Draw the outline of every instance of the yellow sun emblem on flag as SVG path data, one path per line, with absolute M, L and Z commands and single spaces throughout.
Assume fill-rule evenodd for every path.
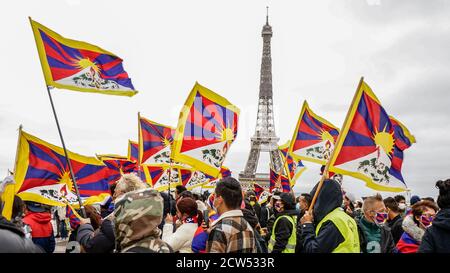
M 320 136 L 322 140 L 323 141 L 327 141 L 327 140 L 331 142 L 329 143 L 334 143 L 334 139 L 333 137 L 328 131 L 322 130 L 321 134 L 320 135 Z
M 390 133 L 385 131 L 386 129 L 386 127 L 383 131 L 379 132 L 376 129 L 376 133 L 374 135 L 374 140 L 375 144 L 383 149 L 385 153 L 389 155 L 390 154 L 393 152 L 393 149 L 395 142 L 393 135 L 395 133 Z
M 226 141 L 230 143 L 231 142 L 234 140 L 234 133 L 232 129 L 230 128 L 225 128 L 220 134 L 220 140 L 222 141 Z
M 97 73 L 101 70 L 100 69 L 94 61 L 93 63 L 90 59 L 86 58 L 81 58 L 76 61 L 76 63 L 77 67 L 82 70 L 90 67 Z
M 75 190 L 74 189 L 73 183 L 71 178 L 70 176 L 70 172 L 66 171 L 60 176 L 59 183 L 68 185 L 67 186 L 67 189 L 71 191 Z
M 169 141 L 167 138 L 163 138 L 162 141 L 162 142 L 165 148 L 166 147 L 167 147 L 171 145 L 170 139 Z

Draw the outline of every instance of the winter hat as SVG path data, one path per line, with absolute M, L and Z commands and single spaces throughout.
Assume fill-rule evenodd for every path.
M 38 203 L 30 201 L 26 201 L 25 204 L 26 202 L 27 209 L 31 211 L 31 212 L 40 213 L 45 212 L 46 210 L 43 204 Z
M 284 192 L 280 194 L 280 198 L 283 202 L 286 210 L 295 209 L 295 197 L 290 193 L 288 193 Z
M 416 195 L 413 195 L 410 200 L 410 204 L 411 206 L 420 201 L 421 201 L 420 197 Z

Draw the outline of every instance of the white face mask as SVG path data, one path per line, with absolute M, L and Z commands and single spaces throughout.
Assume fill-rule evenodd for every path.
M 399 203 L 398 207 L 400 208 L 398 209 L 405 210 L 406 208 L 406 204 L 402 203 Z

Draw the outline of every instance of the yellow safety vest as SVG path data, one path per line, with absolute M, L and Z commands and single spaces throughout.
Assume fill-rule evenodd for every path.
M 316 237 L 323 223 L 329 220 L 335 225 L 345 240 L 335 248 L 331 253 L 360 253 L 360 245 L 358 232 L 357 225 L 354 219 L 345 213 L 342 209 L 338 207 L 323 218 L 319 223 L 316 228 Z
M 288 242 L 285 248 L 282 252 L 283 253 L 295 253 L 295 249 L 297 240 L 297 236 L 296 232 L 297 230 L 296 225 L 297 227 L 296 218 L 298 217 L 294 216 L 283 215 L 279 217 L 278 217 L 275 222 L 273 226 L 272 233 L 269 241 L 268 246 L 269 253 L 272 252 L 276 241 L 275 238 L 275 232 L 276 226 L 279 220 L 283 217 L 287 218 L 291 223 L 293 227 L 291 236 L 289 237 Z

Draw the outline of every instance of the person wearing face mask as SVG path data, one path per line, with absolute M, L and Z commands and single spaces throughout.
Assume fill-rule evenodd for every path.
M 418 253 L 450 253 L 450 179 L 443 181 L 441 180 L 436 182 L 436 186 L 439 190 L 439 195 L 437 200 L 437 204 L 440 209 L 432 221 L 432 225 L 427 228 L 423 237 L 419 248 Z
M 198 206 L 196 201 L 193 198 L 188 197 L 180 198 L 176 205 L 176 213 L 177 217 L 182 223 L 176 230 L 173 234 L 173 218 L 170 213 L 166 215 L 165 223 L 163 229 L 162 240 L 170 245 L 174 252 L 185 253 L 192 253 L 191 247 L 193 238 L 197 229 L 201 224 L 203 217 L 202 212 L 198 210 Z
M 211 253 L 256 253 L 256 249 L 254 231 L 248 222 L 244 219 L 241 207 L 243 200 L 243 195 L 240 183 L 235 179 L 231 177 L 227 177 L 220 180 L 216 185 L 213 206 L 220 215 L 218 219 L 211 224 L 210 230 L 208 238 L 206 252 Z
M 283 192 L 278 196 L 274 196 L 276 201 L 274 206 L 277 213 L 277 217 L 274 223 L 270 239 L 268 245 L 269 253 L 295 253 L 295 248 L 297 241 L 297 221 L 298 213 L 295 209 L 295 197 L 291 193 L 287 193 Z
M 387 225 L 391 230 L 392 235 L 394 240 L 394 244 L 397 244 L 404 231 L 403 232 L 402 224 L 403 220 L 400 208 L 394 198 L 390 197 L 387 198 L 383 200 L 383 201 L 386 207 L 388 214 L 388 218 L 386 223 Z
M 402 253 L 416 253 L 418 250 L 424 234 L 426 230 L 431 224 L 435 216 L 438 209 L 437 205 L 435 203 L 428 201 L 419 201 L 412 206 L 411 210 L 411 214 L 407 215 L 403 221 L 402 227 L 404 231 L 401 237 L 396 246 L 397 252 Z
M 374 196 L 369 196 L 364 200 L 363 209 L 363 216 L 358 223 L 358 227 L 361 249 L 362 253 L 393 253 L 395 248 L 394 241 L 390 230 L 385 223 L 388 216 L 381 194 L 377 194 Z

